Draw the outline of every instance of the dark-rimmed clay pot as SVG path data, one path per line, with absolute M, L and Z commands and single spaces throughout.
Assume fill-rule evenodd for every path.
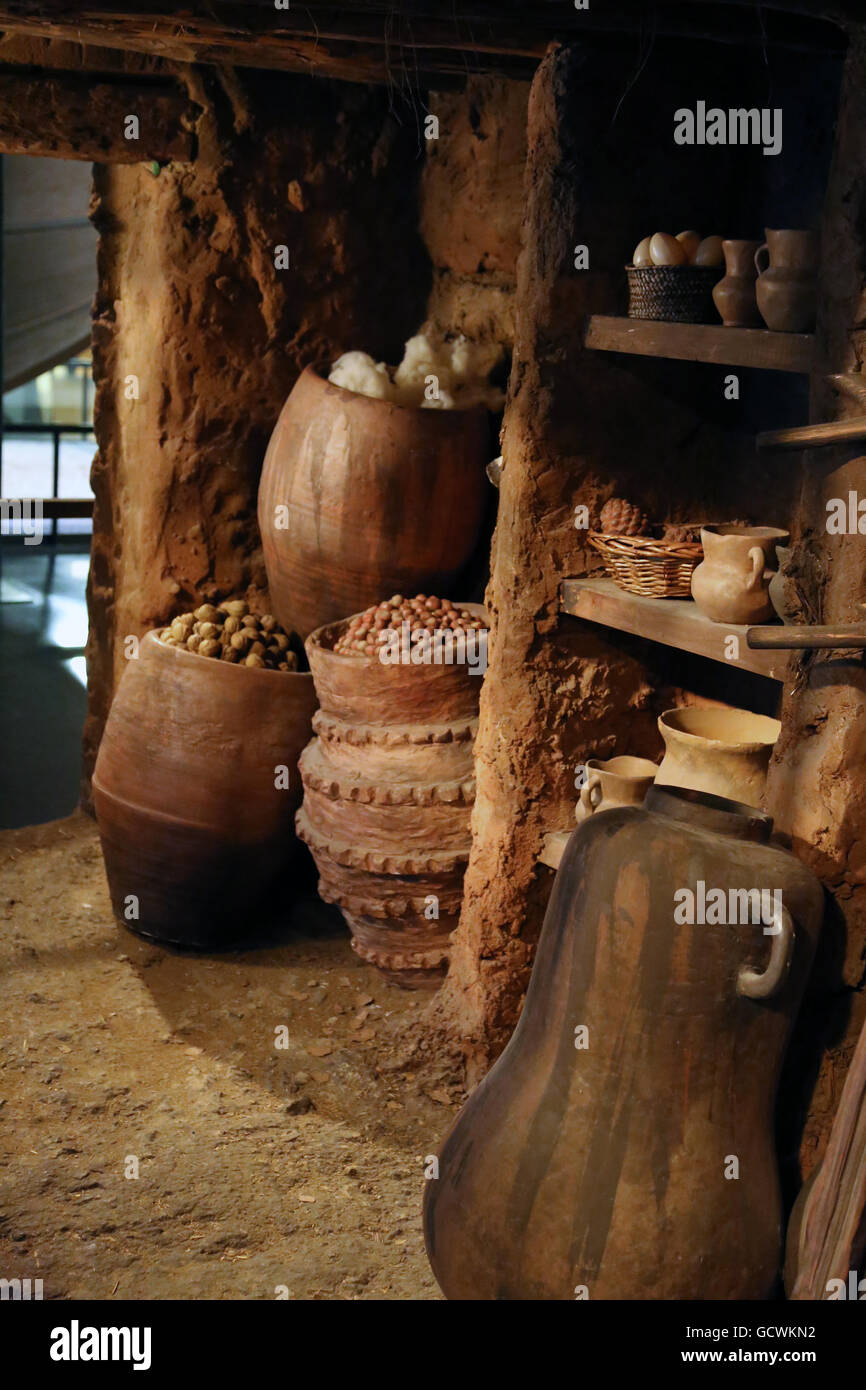
M 772 819 L 737 802 L 655 783 L 642 806 L 599 811 L 571 834 L 555 881 L 522 1014 L 507 1049 L 467 1101 L 440 1151 L 438 1174 L 425 1185 L 424 1222 L 428 1255 L 440 1286 L 449 1299 L 521 1300 L 626 1299 L 670 1300 L 767 1299 L 776 1288 L 782 1249 L 782 1214 L 773 1129 L 774 1098 L 782 1060 L 816 945 L 823 908 L 822 887 L 804 864 L 769 841 Z M 778 910 L 770 897 L 766 922 L 737 907 L 733 924 L 711 924 L 700 904 L 700 881 L 708 891 L 780 890 Z M 681 890 L 692 893 L 692 923 Z
M 487 505 L 488 414 L 484 409 L 456 410 L 409 408 L 344 390 L 306 367 L 284 405 L 268 445 L 259 489 L 258 516 L 273 611 L 283 625 L 306 636 L 313 630 L 397 593 L 448 592 L 476 548 Z
M 470 817 L 475 791 L 473 751 L 482 678 L 459 665 L 385 665 L 375 656 L 339 654 L 332 647 L 350 619 L 315 630 L 307 639 L 306 648 L 321 708 L 314 717 L 315 736 L 300 758 L 305 800 L 297 818 L 298 833 L 311 849 L 319 872 L 319 894 L 340 907 L 352 933 L 354 951 L 394 982 L 408 988 L 436 988 L 448 965 L 450 936 L 457 923 L 470 844 Z M 460 604 L 475 615 L 487 617 L 482 605 Z
M 309 737 L 316 698 L 311 674 L 254 669 L 200 656 L 160 642 L 153 631 L 142 639 L 139 658 L 128 662 L 110 710 L 93 775 L 93 794 L 114 913 L 120 923 L 143 935 L 185 948 L 218 949 L 247 940 L 256 911 L 301 851 L 292 822 L 302 795 L 297 759 Z M 277 767 L 288 768 L 288 788 L 277 788 Z

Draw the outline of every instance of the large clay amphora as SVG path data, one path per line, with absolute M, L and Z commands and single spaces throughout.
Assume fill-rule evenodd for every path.
M 342 389 L 306 368 L 284 405 L 268 445 L 258 496 L 258 516 L 272 609 L 282 624 L 305 636 L 318 627 L 341 619 L 397 592 L 409 595 L 421 592 L 450 594 L 457 577 L 474 555 L 489 493 L 484 470 L 488 452 L 487 411 L 409 408 Z
M 814 875 L 792 855 L 770 844 L 771 818 L 718 797 L 654 785 L 642 807 L 599 812 L 573 831 L 554 884 L 523 1013 L 505 1052 L 465 1104 L 439 1154 L 438 1174 L 426 1183 L 424 1220 L 428 1254 L 440 1287 L 451 1299 L 765 1299 L 776 1287 L 782 1247 L 781 1207 L 773 1132 L 774 1097 L 783 1055 L 816 944 L 823 896 Z
M 819 241 L 816 233 L 804 230 L 774 230 L 766 229 L 766 241 L 755 254 L 754 261 L 758 274 L 756 293 L 758 308 L 767 327 L 773 331 L 807 333 L 815 327 Z M 769 264 L 762 264 L 766 254 Z

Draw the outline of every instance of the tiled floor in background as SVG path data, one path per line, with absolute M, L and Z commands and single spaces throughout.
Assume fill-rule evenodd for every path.
M 81 764 L 81 736 L 86 707 L 84 646 L 87 634 L 85 589 L 89 565 L 89 541 L 79 537 L 28 547 L 18 540 L 0 543 L 0 829 L 39 823 L 69 814 L 78 802 Z

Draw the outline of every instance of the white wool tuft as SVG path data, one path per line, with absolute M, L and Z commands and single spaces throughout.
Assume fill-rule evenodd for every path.
M 384 362 L 376 364 L 367 353 L 359 351 L 351 351 L 344 354 L 334 363 L 329 376 L 329 381 L 348 390 L 371 397 L 382 399 L 392 399 L 394 393 L 387 366 Z
M 497 343 L 475 343 L 460 335 L 450 342 L 428 330 L 423 330 L 406 341 L 403 359 L 392 374 L 384 362 L 376 364 L 368 354 L 356 351 L 343 354 L 332 367 L 329 380 L 358 393 L 389 400 L 400 405 L 433 409 L 464 409 L 482 405 L 491 410 L 500 410 L 504 401 L 504 392 L 489 384 L 489 375 L 503 358 L 503 347 Z

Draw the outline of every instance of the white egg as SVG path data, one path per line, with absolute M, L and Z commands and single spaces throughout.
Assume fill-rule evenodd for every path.
M 650 255 L 653 265 L 681 265 L 687 262 L 687 254 L 685 248 L 675 237 L 669 234 L 659 232 L 653 235 L 650 242 Z
M 684 247 L 686 251 L 688 260 L 690 264 L 695 262 L 695 257 L 699 246 L 701 242 L 701 237 L 699 232 L 692 230 L 685 230 L 677 234 L 676 238 Z
M 710 236 L 701 241 L 695 257 L 695 265 L 718 267 L 724 265 L 724 256 L 721 236 Z
M 639 267 L 646 267 L 651 265 L 652 261 L 650 253 L 650 237 L 647 236 L 640 241 L 633 254 L 633 265 Z

